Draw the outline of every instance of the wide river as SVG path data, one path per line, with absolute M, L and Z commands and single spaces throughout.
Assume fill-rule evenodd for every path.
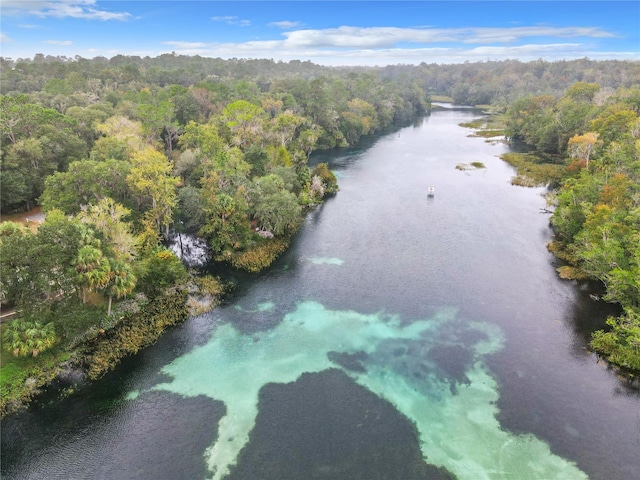
M 229 304 L 184 322 L 150 348 L 123 363 L 115 372 L 61 401 L 54 401 L 5 420 L 2 426 L 2 479 L 13 479 L 274 479 L 408 480 L 433 478 L 569 480 L 573 479 L 640 480 L 640 396 L 585 348 L 591 331 L 601 326 L 614 307 L 591 299 L 598 286 L 559 280 L 554 259 L 544 247 L 551 238 L 543 190 L 511 186 L 512 168 L 497 157 L 509 147 L 470 136 L 471 131 L 458 125 L 481 116 L 478 110 L 446 107 L 408 127 L 369 140 L 357 149 L 334 151 L 313 159 L 329 162 L 339 179 L 341 191 L 309 216 L 290 249 L 266 274 L 238 277 L 239 285 Z M 486 168 L 456 169 L 456 165 L 482 161 Z M 430 185 L 436 189 L 433 199 L 426 194 Z

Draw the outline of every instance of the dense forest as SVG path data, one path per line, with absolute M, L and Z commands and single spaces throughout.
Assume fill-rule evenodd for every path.
M 23 392 L 26 378 L 64 360 L 82 364 L 96 377 L 118 359 L 98 356 L 105 350 L 134 352 L 182 315 L 187 289 L 215 298 L 224 288 L 212 279 L 194 278 L 165 244 L 171 232 L 190 232 L 205 239 L 213 259 L 254 273 L 269 265 L 287 246 L 306 212 L 339 190 L 335 177 L 325 164 L 308 165 L 312 151 L 355 145 L 361 138 L 428 113 L 436 94 L 464 104 L 487 104 L 506 113 L 510 138 L 523 140 L 545 154 L 562 184 L 552 222 L 558 236 L 553 248 L 569 262 L 573 277 L 583 274 L 602 280 L 608 286 L 607 300 L 621 303 L 627 314 L 611 322 L 612 331 L 596 335 L 593 347 L 613 355 L 613 345 L 625 345 L 611 360 L 638 370 L 639 248 L 638 129 L 640 63 L 581 60 L 562 62 L 486 62 L 473 64 L 335 68 L 300 61 L 228 60 L 171 55 L 156 57 L 73 58 L 36 56 L 32 59 L 0 59 L 0 206 L 4 215 L 40 207 L 47 216 L 42 223 L 26 225 L 12 222 L 0 223 L 0 301 L 20 314 L 3 329 L 2 412 L 34 391 Z M 155 312 L 156 324 L 141 314 L 160 300 L 171 300 L 176 316 Z M 42 385 L 50 371 L 35 382 Z
M 38 61 L 3 65 L 0 110 L 2 140 L 0 182 L 3 214 L 42 207 L 44 222 L 25 225 L 6 221 L 0 225 L 1 302 L 20 313 L 3 331 L 3 351 L 25 360 L 3 361 L 3 392 L 20 391 L 28 372 L 44 361 L 43 352 L 81 364 L 95 377 L 112 366 L 119 358 L 97 358 L 100 351 L 134 352 L 173 321 L 174 317 L 150 325 L 138 312 L 187 290 L 217 297 L 223 288 L 217 281 L 191 277 L 179 259 L 165 246 L 171 232 L 191 232 L 206 240 L 212 258 L 254 273 L 266 267 L 287 248 L 305 213 L 339 189 L 334 174 L 323 163 L 308 167 L 311 151 L 357 144 L 361 137 L 429 112 L 429 95 L 416 82 L 395 82 L 365 73 L 307 78 L 282 71 L 282 76 L 267 84 L 245 78 L 241 63 L 228 62 L 239 77 L 197 74 L 197 84 L 186 58 L 169 56 L 169 70 L 130 59 L 109 61 Z M 104 338 L 109 347 L 104 349 L 96 339 Z M 309 72 L 319 72 L 319 67 L 309 66 Z M 291 72 L 301 69 L 294 63 Z
M 559 186 L 552 204 L 555 208 L 550 221 L 556 236 L 549 248 L 567 263 L 558 269 L 561 276 L 570 279 L 598 279 L 607 287 L 603 300 L 620 304 L 624 312 L 622 316 L 607 320 L 609 330 L 594 333 L 591 346 L 606 356 L 611 362 L 636 372 L 640 370 L 640 82 L 631 87 L 608 91 L 596 83 L 578 82 L 571 85 L 562 96 L 544 95 L 524 97 L 514 102 L 508 111 L 506 123 L 509 136 L 535 147 L 538 153 L 536 161 L 527 163 L 530 172 L 536 172 L 542 179 L 552 177 Z

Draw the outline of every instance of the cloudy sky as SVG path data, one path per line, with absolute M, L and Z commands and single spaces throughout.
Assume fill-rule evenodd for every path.
M 122 54 L 154 57 L 167 52 L 225 58 L 267 58 L 286 61 L 296 59 L 328 65 L 370 65 L 436 63 L 514 59 L 525 61 L 538 59 L 553 60 L 583 58 L 640 60 L 640 4 L 638 0 L 614 1 L 464 1 L 460 0 L 438 1 L 221 1 L 199 0 L 192 1 L 2 0 L 0 4 L 0 56 L 15 58 L 30 58 L 37 54 L 90 57 Z

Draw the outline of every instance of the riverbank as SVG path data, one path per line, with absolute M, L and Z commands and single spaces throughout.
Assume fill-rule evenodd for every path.
M 640 315 L 634 305 L 637 301 L 630 300 L 633 296 L 633 279 L 626 281 L 626 287 L 617 286 L 618 293 L 607 292 L 597 301 L 608 301 L 621 305 L 623 312 L 621 316 L 608 318 L 604 329 L 593 332 L 589 345 L 589 349 L 607 362 L 610 367 L 615 370 L 617 377 L 633 386 L 637 387 L 640 377 Z M 499 157 L 516 169 L 516 175 L 510 180 L 513 185 L 528 187 L 546 187 L 549 191 L 547 197 L 552 209 L 544 211 L 553 215 L 559 198 L 574 186 L 565 187 L 565 181 L 580 172 L 575 161 L 567 166 L 568 160 L 559 154 L 546 154 L 533 150 L 524 152 L 508 152 Z M 580 223 L 580 216 L 587 217 L 592 214 L 588 207 L 584 211 L 576 212 L 576 195 L 574 191 L 572 202 L 565 201 L 565 212 L 552 218 L 550 223 L 555 233 L 554 238 L 546 247 L 563 264 L 556 269 L 560 279 L 580 282 L 594 280 L 602 283 L 606 291 L 603 277 L 608 275 L 606 267 L 585 267 L 585 263 L 598 264 L 599 255 L 612 255 L 617 246 L 608 247 L 605 242 L 604 249 L 612 250 L 608 254 L 596 253 L 594 258 L 585 262 L 577 253 L 577 247 L 573 240 L 568 242 L 565 231 L 564 240 L 560 240 L 556 227 L 558 223 L 565 224 L 572 222 L 576 223 L 571 229 L 574 240 L 579 234 L 576 225 Z M 487 121 L 479 120 L 460 125 L 480 131 L 479 136 L 486 136 L 492 138 L 498 135 L 506 135 L 506 131 L 495 128 L 495 123 L 490 116 Z M 608 191 L 616 188 L 613 181 L 610 185 L 605 183 L 604 191 L 589 197 L 592 203 L 599 202 L 599 207 L 610 210 L 621 206 L 620 202 L 610 201 Z M 627 274 L 619 267 L 620 262 L 604 260 L 618 266 L 620 278 Z M 589 187 L 581 186 L 586 191 L 598 182 L 592 181 Z M 633 267 L 629 266 L 625 268 L 633 277 Z M 589 176 L 594 176 L 587 168 L 584 172 Z M 617 177 L 620 184 L 627 177 Z M 604 238 L 608 235 L 596 233 Z M 623 198 L 631 195 L 622 193 Z M 622 240 L 616 246 L 626 242 Z M 614 228 L 621 228 L 618 223 Z M 566 204 L 573 203 L 573 207 Z
M 17 412 L 25 408 L 40 394 L 50 388 L 56 388 L 63 394 L 89 381 L 97 379 L 114 368 L 124 358 L 134 354 L 157 341 L 167 329 L 184 321 L 189 315 L 189 295 L 185 287 L 175 287 L 162 296 L 136 307 L 135 311 L 124 315 L 108 329 L 100 329 L 87 334 L 85 339 L 69 348 L 55 348 L 45 352 L 37 357 L 27 357 L 3 366 L 0 370 L 0 382 L 2 386 L 2 395 L 0 399 L 0 418 Z

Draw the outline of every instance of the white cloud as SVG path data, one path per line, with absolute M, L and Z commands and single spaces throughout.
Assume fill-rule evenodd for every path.
M 0 33 L 0 43 L 7 43 L 11 42 L 11 39 L 5 34 L 1 32 Z
M 290 29 L 299 27 L 303 26 L 301 22 L 292 21 L 288 21 L 284 20 L 285 21 L 281 21 L 273 22 L 269 23 L 268 26 L 283 29 Z
M 73 42 L 69 40 L 44 40 L 43 43 L 53 45 L 64 46 L 68 46 L 73 44 Z
M 227 24 L 236 26 L 247 27 L 251 26 L 250 20 L 242 19 L 236 16 L 215 16 L 210 18 L 213 21 L 219 22 L 223 22 Z
M 27 14 L 42 18 L 48 17 L 61 18 L 67 18 L 67 17 L 91 20 L 118 20 L 122 21 L 130 19 L 132 15 L 126 12 L 112 12 L 96 8 L 97 0 L 27 0 L 3 0 L 1 7 L 2 15 L 22 15 Z
M 563 28 L 540 26 L 533 26 L 531 27 L 493 28 L 482 28 L 468 29 L 469 34 L 467 38 L 462 38 L 460 40 L 466 43 L 510 43 L 524 38 L 539 37 L 574 38 L 580 37 L 603 38 L 616 38 L 615 34 L 593 27 L 561 27 Z M 464 30 L 461 30 L 461 37 L 465 35 Z
M 360 27 L 340 26 L 342 27 L 321 30 L 315 29 L 298 30 L 284 33 L 287 45 L 302 47 L 374 48 L 385 48 L 405 43 L 427 44 L 452 42 L 473 43 L 512 43 L 524 38 L 535 37 L 550 37 L 567 38 L 584 37 L 607 38 L 616 37 L 612 33 L 593 27 L 586 28 L 572 27 L 550 27 L 546 26 L 491 28 L 469 28 L 447 29 L 423 28 L 369 27 Z
M 638 52 L 597 52 L 590 49 L 587 45 L 579 43 L 544 43 L 520 45 L 481 45 L 470 48 L 462 43 L 455 46 L 439 46 L 415 48 L 342 48 L 292 45 L 286 41 L 276 40 L 272 41 L 255 41 L 240 43 L 219 43 L 201 44 L 193 43 L 191 48 L 175 50 L 180 54 L 227 58 L 269 58 L 276 61 L 309 60 L 315 63 L 334 66 L 361 65 L 376 65 L 434 63 L 446 64 L 479 61 L 517 59 L 523 61 L 531 61 L 543 58 L 549 61 L 585 58 L 636 60 L 640 60 Z M 176 45 L 180 42 L 164 42 L 168 44 Z
M 18 24 L 17 27 L 22 29 L 26 29 L 33 30 L 42 28 L 41 26 L 32 24 Z
M 162 44 L 169 45 L 175 47 L 179 49 L 193 49 L 206 47 L 207 45 L 206 43 L 198 42 L 175 41 L 174 41 L 166 41 Z

